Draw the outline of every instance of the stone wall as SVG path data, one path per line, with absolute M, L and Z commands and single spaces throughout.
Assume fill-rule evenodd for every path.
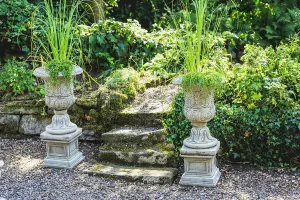
M 78 95 L 75 103 L 69 110 L 69 112 L 72 122 L 76 123 L 78 126 L 83 128 L 83 133 L 82 140 L 90 140 L 92 141 L 99 140 L 102 133 L 111 129 L 117 113 L 123 108 L 126 103 L 126 96 L 115 92 L 111 92 L 106 89 L 101 88 L 101 89 L 85 95 Z M 53 111 L 47 108 L 42 98 L 33 98 L 29 96 L 20 96 L 16 98 L 4 99 L 0 99 L 0 138 L 21 138 L 31 136 L 37 136 L 44 131 L 46 126 L 51 123 L 51 119 Z

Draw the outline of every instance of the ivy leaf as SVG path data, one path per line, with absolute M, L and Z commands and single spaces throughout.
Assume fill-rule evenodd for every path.
M 255 92 L 251 95 L 251 99 L 255 101 L 256 101 L 260 100 L 262 96 L 261 93 L 257 93 Z

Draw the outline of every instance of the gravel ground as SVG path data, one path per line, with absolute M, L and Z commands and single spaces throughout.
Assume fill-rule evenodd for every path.
M 140 183 L 132 183 L 120 180 L 89 176 L 79 170 L 84 166 L 93 163 L 98 149 L 99 144 L 89 143 L 81 143 L 80 146 L 86 157 L 85 162 L 74 170 L 52 169 L 47 169 L 41 168 L 42 159 L 45 157 L 45 144 L 37 140 L 30 139 L 26 140 L 10 140 L 0 139 L 0 160 L 4 160 L 4 165 L 0 170 L 2 171 L 0 179 L 0 199 L 10 199 L 14 200 L 21 199 L 51 199 L 55 200 L 68 199 L 74 200 L 79 199 L 89 200 L 96 199 L 164 199 L 270 199 L 300 199 L 300 172 L 291 172 L 287 170 L 277 169 L 272 171 L 255 169 L 254 167 L 242 165 L 231 165 L 223 163 L 220 167 L 222 173 L 221 178 L 216 188 L 187 187 L 178 185 L 179 177 L 173 185 L 148 185 Z

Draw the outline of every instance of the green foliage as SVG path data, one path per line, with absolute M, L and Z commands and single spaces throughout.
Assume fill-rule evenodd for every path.
M 160 25 L 169 19 L 168 12 L 169 8 L 176 10 L 178 10 L 182 0 L 142 0 L 144 1 L 136 0 L 130 0 L 132 1 L 124 0 L 110 0 L 107 7 L 110 8 L 107 13 L 109 17 L 115 18 L 117 20 L 125 22 L 129 19 L 133 19 L 137 20 L 141 24 L 143 28 L 150 29 L 152 25 L 156 24 Z
M 58 77 L 61 73 L 65 79 L 65 81 L 70 82 L 72 81 L 72 73 L 74 69 L 74 66 L 72 62 L 67 60 L 59 60 L 53 59 L 48 62 L 46 66 L 46 70 L 49 71 L 50 79 L 51 84 L 54 85 L 56 84 L 58 80 Z
M 291 108 L 299 101 L 300 83 L 299 85 L 300 75 L 300 69 L 299 71 L 300 64 L 298 60 L 299 45 L 300 39 L 294 39 L 288 43 L 280 45 L 275 49 L 269 47 L 265 49 L 261 47 L 252 45 L 247 45 L 245 49 L 245 54 L 242 58 L 244 65 L 236 65 L 234 67 L 229 75 L 230 93 L 227 91 L 224 92 L 232 95 L 226 100 L 228 104 L 231 101 L 237 104 L 245 106 L 250 109 L 261 108 L 268 106 L 280 109 Z
M 265 44 L 270 45 L 270 44 L 274 45 L 279 44 L 280 41 L 290 37 L 299 31 L 300 25 L 299 14 L 300 16 L 300 10 L 296 0 L 251 0 L 247 1 L 239 0 L 235 0 L 231 1 L 227 1 L 226 5 L 229 9 L 228 17 L 224 18 L 223 25 L 223 30 L 229 30 L 237 35 L 242 38 L 255 38 Z M 221 3 L 218 0 L 217 3 Z
M 6 38 L 9 42 L 15 46 L 15 48 L 19 48 L 24 50 L 28 50 L 30 41 L 29 37 L 30 33 L 29 26 L 30 28 L 30 18 L 32 13 L 35 9 L 35 5 L 31 4 L 26 0 L 13 0 L 15 1 L 0 0 L 0 40 Z
M 286 43 L 283 43 L 275 49 L 269 47 L 265 49 L 259 46 L 247 45 L 245 49 L 245 54 L 242 58 L 244 64 L 234 66 L 228 70 L 226 83 L 226 86 L 220 91 L 218 99 L 216 116 L 208 125 L 213 135 L 221 141 L 222 151 L 223 155 L 227 158 L 236 161 L 249 161 L 255 164 L 267 166 L 299 166 L 300 128 L 300 105 L 299 101 L 300 87 L 299 39 L 296 38 Z M 169 131 L 168 141 L 174 143 L 178 150 L 181 147 L 183 139 L 189 135 L 190 128 L 190 124 L 183 114 L 184 98 L 181 92 L 176 98 L 171 111 L 166 118 L 164 122 Z
M 223 81 L 223 78 L 221 74 L 220 73 L 213 70 L 208 70 L 206 71 L 202 71 L 201 73 L 195 72 L 191 72 L 184 75 L 181 84 L 184 90 L 188 90 L 191 89 L 191 86 L 196 85 L 202 87 L 214 88 L 215 89 L 220 88 Z
M 29 70 L 28 67 L 27 63 L 23 62 L 19 62 L 15 60 L 8 60 L 6 64 L 3 67 L 3 69 L 0 68 L 0 94 L 3 94 L 11 92 L 15 95 L 23 94 L 28 92 L 30 93 L 34 93 L 39 95 L 43 95 L 43 90 L 40 86 L 38 87 L 35 86 L 35 79 L 32 74 L 33 74 L 32 70 Z
M 109 74 L 116 69 L 130 66 L 137 69 L 142 67 L 145 63 L 149 62 L 158 54 L 162 54 L 166 51 L 174 48 L 177 40 L 174 36 L 176 34 L 174 30 L 166 30 L 154 31 L 150 33 L 146 30 L 142 28 L 138 22 L 134 20 L 130 20 L 126 23 L 112 20 L 105 20 L 91 26 L 84 26 L 82 25 L 78 27 L 80 33 L 85 39 L 89 45 L 84 48 L 85 53 L 87 53 L 90 61 L 93 65 L 97 65 L 100 70 L 104 71 L 105 76 Z M 177 53 L 173 51 L 172 53 Z M 170 60 L 171 56 L 169 56 Z
M 299 157 L 299 151 L 300 137 L 299 133 L 300 129 L 300 108 L 299 104 L 295 107 L 287 109 L 270 107 L 265 106 L 264 108 L 249 109 L 243 106 L 233 105 L 228 104 L 224 105 L 219 104 L 216 117 L 209 123 L 209 126 L 215 137 L 216 137 L 221 141 L 222 151 L 225 157 L 237 161 L 249 161 L 254 164 L 272 167 L 277 166 L 281 167 L 292 166 L 300 166 Z
M 81 41 L 75 33 L 76 24 L 79 19 L 76 12 L 79 5 L 81 1 L 77 0 L 73 1 L 71 5 L 68 5 L 66 0 L 60 0 L 59 2 L 60 6 L 57 8 L 54 7 L 52 0 L 44 0 L 44 4 L 40 6 L 40 12 L 45 13 L 46 19 L 35 16 L 33 20 L 34 27 L 33 41 L 35 46 L 36 52 L 36 57 L 41 59 L 42 65 L 46 67 L 50 74 L 50 79 L 52 84 L 56 82 L 59 69 L 69 82 L 72 78 L 71 74 L 74 67 L 75 61 L 77 61 L 79 56 L 79 61 L 82 61 Z M 38 51 L 42 49 L 42 52 Z
M 184 100 L 184 94 L 181 90 L 176 96 L 174 100 L 171 105 L 171 109 L 169 113 L 166 115 L 163 121 L 163 124 L 168 130 L 167 142 L 173 143 L 178 153 L 183 143 L 183 140 L 188 137 L 189 134 L 192 127 L 191 127 L 190 123 L 186 117 L 185 117 L 183 112 Z
M 106 80 L 106 84 L 108 88 L 127 95 L 128 99 L 130 100 L 134 99 L 138 92 L 138 91 L 142 89 L 139 83 L 139 73 L 132 68 L 123 68 L 125 69 L 120 69 L 113 72 L 111 76 L 109 76 Z

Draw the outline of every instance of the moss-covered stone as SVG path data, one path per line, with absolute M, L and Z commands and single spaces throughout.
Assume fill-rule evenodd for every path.
M 15 114 L 20 115 L 24 114 L 26 115 L 33 114 L 37 114 L 35 115 L 41 114 L 45 112 L 45 105 L 44 100 L 40 99 L 38 100 L 24 100 L 16 101 L 4 102 L 0 103 L 0 113 L 3 114 Z
M 1 135 L 8 134 L 18 134 L 18 130 L 20 123 L 20 116 L 18 115 L 6 115 L 0 114 L 0 133 Z
M 118 128 L 117 128 L 103 134 L 101 138 L 106 144 L 111 145 L 120 146 L 124 146 L 128 147 L 128 146 L 137 144 L 140 146 L 148 146 L 163 142 L 165 142 L 165 140 L 167 133 L 166 129 L 162 128 L 155 128 L 149 127 L 145 128 L 141 127 L 135 127 L 126 126 Z
M 131 146 L 126 146 L 128 147 L 123 146 L 119 147 L 115 146 L 104 145 L 100 147 L 99 156 L 99 161 L 103 161 L 113 163 L 124 164 L 128 164 L 136 166 L 176 166 L 176 159 L 174 154 L 174 150 L 165 150 L 170 148 L 167 143 L 165 149 L 161 146 L 158 148 L 154 146 L 153 147 Z

